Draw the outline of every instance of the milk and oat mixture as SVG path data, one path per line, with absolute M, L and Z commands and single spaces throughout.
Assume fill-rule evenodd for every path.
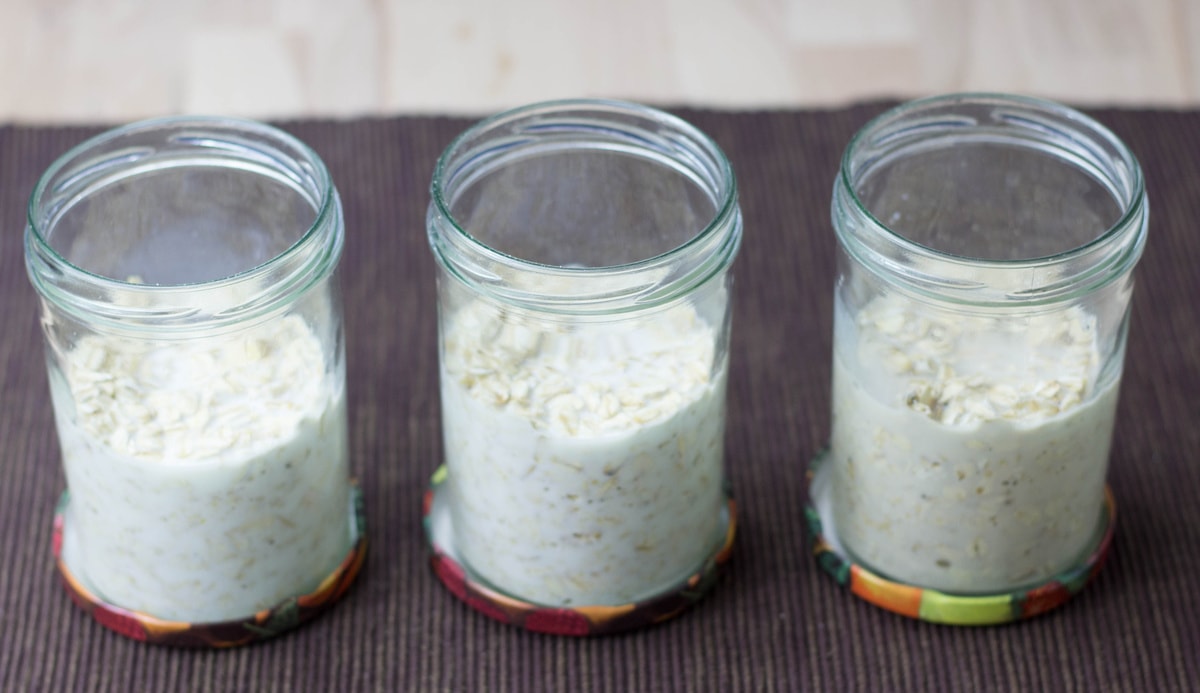
M 850 319 L 839 297 L 836 313 L 831 454 L 834 519 L 841 543 L 857 559 L 884 574 L 914 585 L 965 593 L 1002 591 L 1051 577 L 1080 559 L 1100 520 L 1110 440 L 1117 398 L 1117 384 L 1096 382 L 1100 359 L 1095 341 L 1094 318 L 1081 310 L 1005 322 L 985 317 L 938 317 L 897 296 L 873 299 Z
M 299 317 L 291 316 L 217 342 L 154 345 L 87 335 L 64 357 L 65 374 L 51 368 L 52 391 L 71 501 L 64 550 L 72 556 L 69 564 L 109 602 L 166 619 L 206 622 L 240 618 L 312 589 L 336 567 L 350 547 L 345 405 L 340 382 L 325 372 L 320 342 Z
M 540 603 L 577 606 L 627 603 L 668 588 L 694 570 L 721 542 L 725 357 L 715 362 L 713 330 L 686 305 L 633 325 L 610 325 L 592 329 L 522 323 L 516 316 L 499 316 L 492 307 L 476 300 L 444 319 L 442 390 L 443 420 L 456 547 L 470 568 L 502 591 Z

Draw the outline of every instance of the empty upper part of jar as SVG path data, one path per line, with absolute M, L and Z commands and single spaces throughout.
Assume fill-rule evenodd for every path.
M 176 327 L 204 323 L 211 327 L 229 319 L 239 320 L 280 307 L 330 272 L 341 254 L 342 231 L 336 194 L 323 163 L 308 147 L 280 130 L 251 121 L 211 118 L 167 118 L 137 123 L 110 131 L 78 146 L 57 160 L 40 179 L 29 204 L 26 240 L 29 275 L 41 294 L 67 313 L 85 317 L 96 326 Z
M 672 115 L 634 104 L 593 99 L 539 104 L 501 114 L 470 128 L 447 148 L 435 169 L 428 227 L 434 253 L 452 275 L 482 292 L 513 303 L 557 312 L 616 312 L 644 307 L 677 298 L 716 275 L 731 263 L 742 235 L 735 180 L 729 163 L 714 143 L 697 129 Z
M 1145 237 L 1147 209 L 1142 174 L 1134 156 L 1120 140 L 1102 125 L 1072 109 L 1048 101 L 1004 95 L 960 94 L 915 101 L 885 113 L 864 127 L 846 149 L 835 190 L 835 215 L 842 244 L 852 256 L 904 288 L 950 300 L 987 305 L 1054 302 L 1085 294 L 1127 274 L 1141 253 Z

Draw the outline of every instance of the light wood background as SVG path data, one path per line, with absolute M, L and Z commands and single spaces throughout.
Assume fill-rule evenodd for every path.
M 995 90 L 1036 94 L 1084 105 L 1194 106 L 1200 104 L 1200 0 L 0 0 L 0 122 L 107 122 L 183 112 L 270 117 L 334 116 L 439 112 L 477 115 L 536 100 L 572 96 L 612 96 L 661 104 L 736 108 L 822 106 L 875 97 L 910 97 L 957 90 Z

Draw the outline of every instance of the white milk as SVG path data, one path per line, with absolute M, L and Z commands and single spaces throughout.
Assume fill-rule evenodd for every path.
M 607 325 L 603 331 L 578 331 L 501 321 L 476 302 L 446 319 L 441 384 L 444 435 L 456 548 L 472 571 L 504 591 L 539 603 L 574 606 L 628 603 L 666 589 L 699 567 L 722 539 L 725 358 L 715 364 L 713 331 L 687 306 L 635 325 Z
M 209 622 L 240 618 L 312 590 L 338 565 L 350 548 L 346 415 L 340 380 L 325 372 L 320 343 L 300 318 L 293 315 L 247 334 L 217 342 L 153 346 L 86 336 L 65 358 L 66 374 L 51 369 L 51 386 L 70 496 L 68 565 L 108 602 L 164 619 Z
M 831 453 L 834 519 L 839 541 L 857 560 L 887 576 L 916 585 L 952 592 L 975 593 L 1004 591 L 1049 578 L 1080 560 L 1094 538 L 1101 517 L 1104 485 L 1118 390 L 1115 377 L 1103 384 L 1095 382 L 1099 366 L 1093 319 L 1082 311 L 1030 318 L 1018 325 L 981 317 L 932 318 L 898 297 L 882 297 L 864 306 L 852 323 L 838 299 L 834 363 Z

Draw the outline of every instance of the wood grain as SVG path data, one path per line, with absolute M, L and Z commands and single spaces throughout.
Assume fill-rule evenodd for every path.
M 1189 0 L 851 0 L 378 0 L 175 0 L 0 0 L 0 121 L 37 122 L 112 121 L 183 112 L 219 113 L 257 117 L 344 117 L 405 112 L 479 114 L 537 100 L 575 96 L 611 96 L 657 103 L 739 109 L 837 105 L 868 98 L 917 96 L 948 91 L 991 90 L 1034 94 L 1085 105 L 1195 106 L 1200 103 L 1200 3 Z

